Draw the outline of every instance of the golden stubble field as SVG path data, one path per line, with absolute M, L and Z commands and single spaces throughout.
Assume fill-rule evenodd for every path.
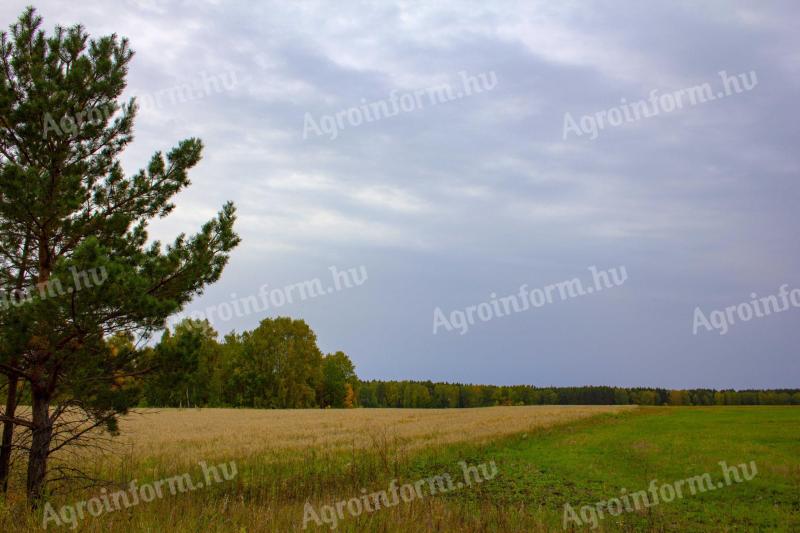
M 637 408 L 633 406 L 516 406 L 466 409 L 384 409 L 272 410 L 228 409 L 141 409 L 122 419 L 118 445 L 136 459 L 170 456 L 180 457 L 189 461 L 244 458 L 266 452 L 307 450 L 311 448 L 328 451 L 371 448 L 387 441 L 410 450 L 432 446 L 461 442 L 483 442 L 489 439 L 569 422 L 604 413 L 617 413 Z

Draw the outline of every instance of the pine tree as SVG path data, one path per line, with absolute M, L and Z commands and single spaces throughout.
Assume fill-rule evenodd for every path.
M 163 327 L 166 318 L 219 277 L 238 238 L 233 230 L 234 208 L 229 202 L 193 236 L 179 235 L 170 246 L 148 242 L 147 225 L 153 218 L 166 216 L 173 210 L 172 198 L 190 183 L 186 172 L 199 162 L 203 144 L 197 139 L 184 140 L 165 155 L 156 152 L 145 169 L 126 177 L 118 156 L 131 141 L 136 101 L 120 102 L 132 53 L 127 40 L 113 35 L 91 40 L 80 24 L 69 28 L 57 27 L 49 38 L 41 29 L 41 18 L 29 7 L 0 39 L 0 229 L 0 259 L 30 288 L 25 298 L 0 308 L 0 371 L 11 380 L 20 379 L 30 388 L 32 414 L 27 420 L 6 412 L 2 422 L 30 428 L 26 494 L 33 505 L 41 498 L 48 473 L 48 460 L 57 451 L 85 436 L 85 431 L 96 426 L 116 431 L 116 414 L 124 413 L 136 396 L 118 382 L 139 371 L 133 350 L 114 350 L 106 340 L 112 334 L 131 331 L 146 336 Z M 73 425 L 77 415 L 83 424 Z

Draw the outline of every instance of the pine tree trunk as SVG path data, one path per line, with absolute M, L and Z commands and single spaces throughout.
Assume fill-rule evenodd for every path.
M 10 472 L 10 463 L 13 440 L 14 424 L 9 419 L 3 422 L 2 443 L 0 446 L 0 490 L 5 493 L 8 488 L 8 480 Z M 7 399 L 4 413 L 6 417 L 13 418 L 16 412 L 18 391 L 18 378 L 15 376 L 9 376 L 9 381 L 7 395 Z
M 47 471 L 47 463 L 52 435 L 52 426 L 49 416 L 50 397 L 34 390 L 32 401 L 32 420 L 33 426 L 27 473 L 27 496 L 29 504 L 33 507 L 37 506 L 43 495 L 44 484 Z
M 0 446 L 0 490 L 5 493 L 8 488 L 8 480 L 10 473 L 10 463 L 12 450 L 14 430 L 14 424 L 10 419 L 3 422 L 2 444 Z M 5 410 L 5 417 L 12 418 L 15 416 L 18 399 L 18 387 L 19 379 L 17 375 L 9 373 L 8 378 L 9 382 Z M 23 248 L 19 271 L 17 276 L 16 285 L 17 292 L 21 290 L 24 284 L 30 247 L 31 237 L 30 228 L 28 228 Z M 17 365 L 18 362 L 15 357 L 10 363 L 12 367 Z

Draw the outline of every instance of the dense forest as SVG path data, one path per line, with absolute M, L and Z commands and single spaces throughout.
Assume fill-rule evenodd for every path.
M 765 405 L 800 404 L 800 391 L 796 389 L 786 390 L 719 390 L 708 389 L 676 390 L 645 388 L 627 388 L 603 386 L 565 387 L 548 387 L 542 388 L 526 385 L 505 386 L 405 381 L 368 381 L 358 383 L 358 405 L 362 407 L 408 407 L 431 408 L 454 407 L 479 407 L 499 405 L 585 405 L 600 404 L 604 405 L 623 404 L 654 405 Z
M 603 386 L 565 387 L 536 387 L 528 385 L 503 386 L 421 381 L 360 381 L 353 364 L 344 351 L 323 355 L 317 346 L 315 334 L 303 320 L 281 317 L 263 320 L 255 330 L 228 334 L 220 341 L 208 322 L 185 320 L 171 330 L 167 330 L 157 344 L 142 349 L 136 358 L 145 378 L 126 378 L 125 385 L 140 397 L 139 405 L 157 407 L 201 407 L 301 408 L 332 407 L 459 408 L 503 405 L 604 404 L 676 405 L 753 405 L 800 404 L 800 390 L 714 390 L 710 389 L 672 390 L 656 388 L 627 388 Z M 134 350 L 129 338 L 118 337 L 114 340 L 119 349 Z

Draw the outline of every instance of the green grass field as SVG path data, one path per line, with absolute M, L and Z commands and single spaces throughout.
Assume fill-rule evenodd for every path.
M 606 512 L 593 530 L 587 513 L 585 526 L 570 520 L 567 531 L 800 531 L 800 408 L 764 407 L 657 407 L 605 414 L 478 442 L 467 440 L 415 447 L 411 439 L 378 441 L 363 448 L 300 447 L 290 452 L 234 452 L 224 437 L 212 437 L 221 454 L 208 461 L 236 460 L 239 472 L 235 480 L 82 520 L 77 525 L 77 531 L 225 532 L 302 531 L 306 502 L 320 513 L 322 506 L 388 488 L 393 479 L 400 485 L 447 473 L 456 481 L 463 479 L 459 460 L 474 466 L 494 462 L 497 473 L 488 480 L 433 495 L 426 493 L 408 502 L 335 520 L 318 525 L 308 520 L 308 531 L 353 531 L 415 531 L 502 532 L 563 531 L 564 507 L 567 502 L 578 514 L 587 505 L 647 489 L 654 479 L 657 487 L 709 473 L 714 489 L 691 494 L 685 485 L 683 497 L 613 516 Z M 139 479 L 139 484 L 184 472 L 198 473 L 190 444 L 183 454 L 150 455 L 149 448 L 140 458 L 124 460 L 124 475 L 105 464 L 107 477 Z M 10 500 L 0 508 L 0 531 L 33 531 L 42 529 L 42 515 L 30 517 L 20 500 Z M 757 474 L 725 486 L 720 460 L 731 466 L 755 462 Z M 80 493 L 54 499 L 55 507 L 81 499 Z M 349 414 L 355 420 L 380 413 L 360 410 Z M 191 415 L 191 411 L 173 411 L 171 418 Z M 463 415 L 484 417 L 485 410 Z M 51 527 L 47 530 L 69 530 L 69 526 Z M 89 498 L 98 491 L 92 489 L 82 497 Z
M 622 513 L 618 518 L 607 516 L 596 530 L 624 531 L 800 531 L 800 409 L 789 407 L 715 407 L 711 408 L 648 408 L 629 414 L 605 416 L 576 424 L 499 442 L 480 451 L 470 461 L 495 460 L 500 474 L 480 487 L 480 494 L 464 494 L 464 498 L 490 504 L 500 511 L 514 508 L 517 516 L 507 518 L 524 530 L 530 528 L 563 529 L 563 505 L 568 502 L 574 508 L 619 496 L 624 488 L 629 492 L 647 489 L 652 480 L 657 479 L 659 485 L 709 473 L 716 484 L 724 481 L 720 460 L 732 465 L 756 461 L 757 473 L 753 479 L 702 492 L 658 504 L 639 512 Z

